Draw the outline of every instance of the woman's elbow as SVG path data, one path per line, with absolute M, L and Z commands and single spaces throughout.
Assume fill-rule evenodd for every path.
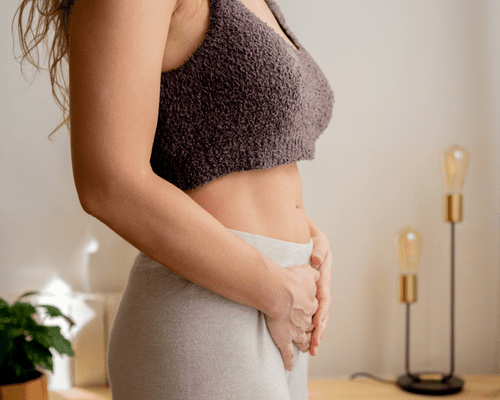
M 146 172 L 142 171 L 139 168 L 132 173 L 123 171 L 118 174 L 107 174 L 98 178 L 90 179 L 83 179 L 79 180 L 75 178 L 75 184 L 81 206 L 85 212 L 104 222 L 108 219 L 119 213 L 118 208 L 135 204 L 134 198 L 142 196 L 143 188 L 148 181 L 150 174 Z
M 112 183 L 112 179 L 108 179 L 102 174 L 94 174 L 89 168 L 85 174 L 82 168 L 74 168 L 74 181 L 79 201 L 81 206 L 86 213 L 101 220 L 105 211 L 109 207 L 108 205 L 112 200 L 110 195 L 113 191 Z
M 98 189 L 94 187 L 83 187 L 83 185 L 76 185 L 77 192 L 80 204 L 83 210 L 88 214 L 98 219 L 102 219 L 102 216 L 106 207 L 105 205 L 107 202 L 102 194 L 100 194 Z

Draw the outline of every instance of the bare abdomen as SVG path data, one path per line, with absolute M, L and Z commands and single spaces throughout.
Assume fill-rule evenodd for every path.
M 213 180 L 205 185 L 185 192 L 189 196 L 227 228 L 296 243 L 308 243 L 310 239 L 310 232 L 307 222 L 302 200 L 302 188 L 299 171 L 295 162 L 268 169 L 259 169 L 250 171 L 236 172 Z

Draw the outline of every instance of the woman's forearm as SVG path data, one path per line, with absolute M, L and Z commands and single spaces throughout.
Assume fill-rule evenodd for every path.
M 291 296 L 287 288 L 287 281 L 279 266 L 259 251 L 235 235 L 182 191 L 151 172 L 142 177 L 109 184 L 101 193 L 88 196 L 92 201 L 86 202 L 84 207 L 88 213 L 94 216 L 138 249 L 157 262 L 189 280 L 228 299 L 256 308 L 269 315 L 275 315 L 290 307 Z

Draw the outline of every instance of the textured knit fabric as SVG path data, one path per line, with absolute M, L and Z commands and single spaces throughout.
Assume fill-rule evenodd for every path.
M 111 330 L 107 353 L 107 364 L 113 400 L 308 400 L 307 379 L 308 353 L 302 353 L 294 344 L 295 364 L 291 372 L 285 370 L 280 351 L 274 343 L 266 325 L 264 314 L 257 309 L 234 302 L 185 279 L 140 252 L 133 266 Z M 230 230 L 283 267 L 309 263 L 314 243 L 299 244 L 239 231 Z
M 331 118 L 333 106 L 333 93 L 326 78 L 316 63 L 286 25 L 283 16 L 274 0 L 265 0 L 284 32 L 298 49 L 293 47 L 271 27 L 252 12 L 239 0 L 210 0 L 210 22 L 205 38 L 189 59 L 180 67 L 162 73 L 158 122 L 150 161 L 153 172 L 183 190 L 193 189 L 214 179 L 232 172 L 272 167 L 297 161 L 314 158 L 316 140 L 326 128 Z

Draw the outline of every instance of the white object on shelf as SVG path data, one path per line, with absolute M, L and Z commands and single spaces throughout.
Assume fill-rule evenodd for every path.
M 76 324 L 69 330 L 69 324 L 63 317 L 44 319 L 44 325 L 56 325 L 61 327 L 61 332 L 70 342 L 75 355 L 71 357 L 66 355 L 62 356 L 52 349 L 54 368 L 54 374 L 47 370 L 49 391 L 63 391 L 78 387 L 101 387 L 109 385 L 106 362 L 107 343 L 117 310 L 122 297 L 122 292 L 96 293 L 85 293 L 75 292 L 71 294 L 43 294 L 33 297 L 33 305 L 48 304 L 58 307 L 64 315 L 69 316 Z M 45 308 L 38 308 L 39 319 L 46 318 Z

